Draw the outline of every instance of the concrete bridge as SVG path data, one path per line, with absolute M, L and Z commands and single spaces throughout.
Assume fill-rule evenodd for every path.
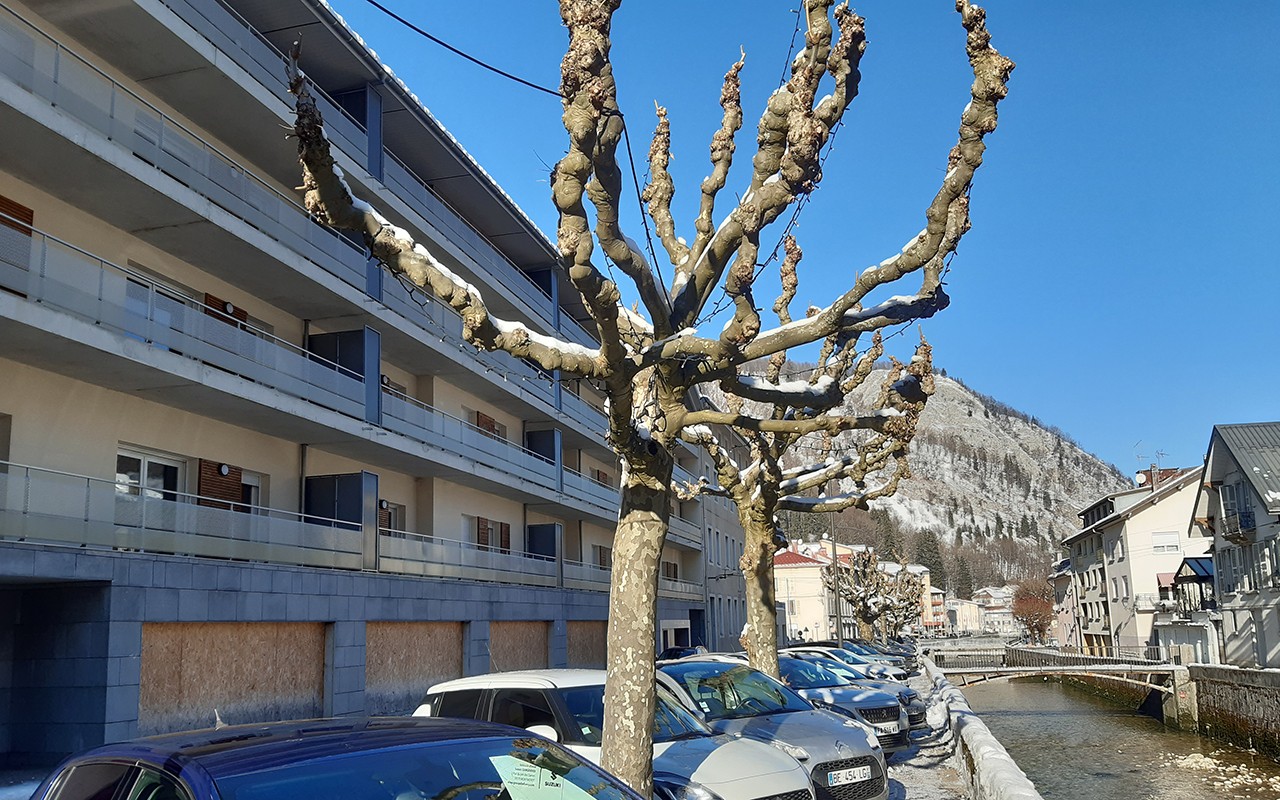
M 962 686 L 980 682 L 1022 677 L 1055 676 L 1099 677 L 1144 688 L 1170 699 L 1179 688 L 1178 672 L 1187 672 L 1181 665 L 1181 653 L 1171 653 L 1162 648 L 1142 648 L 1143 652 L 1087 653 L 1066 652 L 1053 649 L 1005 646 L 1001 648 L 941 649 L 931 652 L 930 656 L 939 671 L 955 684 Z

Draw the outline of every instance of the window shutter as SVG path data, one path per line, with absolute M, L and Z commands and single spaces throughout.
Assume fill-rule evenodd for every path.
M 200 496 L 197 505 L 223 509 L 234 508 L 230 503 L 238 503 L 242 497 L 242 468 L 229 465 L 228 474 L 224 476 L 220 474 L 220 462 L 203 459 L 199 459 L 198 485 L 197 492 Z
M 488 547 L 490 543 L 490 524 L 488 518 L 477 517 L 477 544 L 483 547 Z
M 25 297 L 27 279 L 25 274 L 11 272 L 10 265 L 24 272 L 30 268 L 32 246 L 31 239 L 34 216 L 33 210 L 0 195 L 0 280 L 0 285 Z
M 499 523 L 499 548 L 504 552 L 510 552 L 511 546 L 511 535 L 510 523 Z
M 204 299 L 205 313 L 228 324 L 247 323 L 248 319 L 247 311 L 207 292 Z

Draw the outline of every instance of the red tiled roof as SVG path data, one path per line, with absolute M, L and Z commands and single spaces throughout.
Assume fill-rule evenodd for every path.
M 789 550 L 784 550 L 775 554 L 774 559 L 775 566 L 800 566 L 821 565 L 824 563 L 817 560 Z

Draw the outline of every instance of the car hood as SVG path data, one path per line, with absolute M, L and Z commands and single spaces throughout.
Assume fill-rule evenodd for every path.
M 904 697 L 908 687 L 901 683 L 890 681 L 884 681 L 869 679 L 858 679 L 853 685 L 887 693 L 900 698 Z
M 725 735 L 676 740 L 655 746 L 654 771 L 690 777 L 727 800 L 741 800 L 807 790 L 809 783 L 807 771 L 799 762 L 776 747 L 751 739 Z
M 835 686 L 809 689 L 799 689 L 798 692 L 807 699 L 835 705 L 851 705 L 857 708 L 877 708 L 900 703 L 896 695 L 874 689 L 869 689 L 856 686 Z
M 863 724 L 827 711 L 812 710 L 708 721 L 715 731 L 740 734 L 745 737 L 762 741 L 776 740 L 806 750 L 811 757 L 804 764 L 808 770 L 822 762 L 847 759 L 874 753 L 879 748 L 873 744 L 873 736 Z

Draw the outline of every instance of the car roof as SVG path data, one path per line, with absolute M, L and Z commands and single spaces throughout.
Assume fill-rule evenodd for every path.
M 465 689 L 502 688 L 568 688 L 584 686 L 599 686 L 605 683 L 606 671 L 599 669 L 534 669 L 477 675 L 442 682 L 429 687 L 427 694 Z
M 73 760 L 135 759 L 165 765 L 175 772 L 195 768 L 215 779 L 330 755 L 395 748 L 410 744 L 487 739 L 528 735 L 527 731 L 493 723 L 447 718 L 382 717 L 323 719 L 229 726 L 162 735 L 102 746 L 76 756 Z

